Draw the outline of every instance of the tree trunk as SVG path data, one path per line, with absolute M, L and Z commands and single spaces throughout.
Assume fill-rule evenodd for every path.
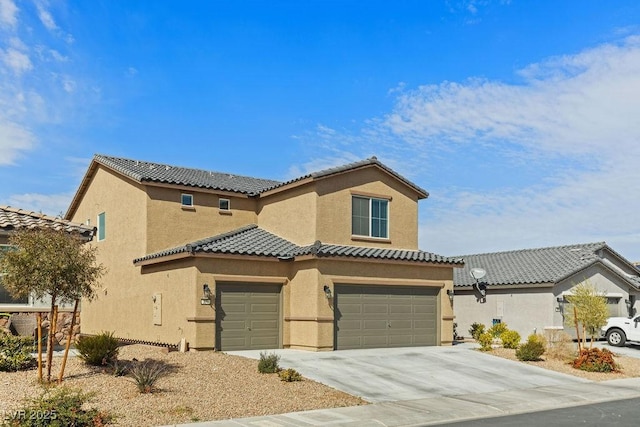
M 72 339 L 73 335 L 73 330 L 75 325 L 75 321 L 79 303 L 79 299 L 76 299 L 75 302 L 73 313 L 66 344 L 65 349 L 64 355 L 58 379 L 58 383 L 61 384 L 63 380 L 64 372 Z
M 578 347 L 578 352 L 580 353 L 581 349 L 582 351 L 581 344 L 580 331 L 578 321 L 577 310 L 575 306 L 573 307 L 574 311 L 574 319 L 576 331 Z
M 52 296 L 52 305 L 50 314 L 49 325 L 49 331 L 47 343 L 47 382 L 51 382 L 51 374 L 53 354 L 53 342 L 55 331 L 57 316 L 58 308 L 55 304 L 54 296 Z
M 43 379 L 42 364 L 42 313 L 38 312 L 37 315 L 37 336 L 38 342 L 37 346 L 38 358 L 37 363 L 38 361 L 38 383 L 42 383 Z

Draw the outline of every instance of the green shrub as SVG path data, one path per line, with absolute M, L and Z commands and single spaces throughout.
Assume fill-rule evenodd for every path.
M 485 325 L 480 323 L 474 322 L 471 326 L 469 330 L 469 334 L 471 335 L 474 340 L 478 340 L 478 338 L 481 334 L 485 332 Z
M 155 382 L 168 374 L 168 365 L 160 361 L 152 359 L 148 359 L 141 362 L 137 361 L 132 364 L 130 368 L 130 375 L 133 379 L 140 393 L 152 393 L 155 389 Z
M 258 371 L 261 373 L 275 373 L 280 370 L 279 365 L 280 356 L 274 353 L 267 354 L 266 352 L 260 352 L 260 359 L 258 365 Z
M 496 323 L 487 331 L 492 334 L 494 338 L 499 338 L 503 332 L 507 331 L 509 329 L 508 328 L 506 323 L 499 322 L 501 323 Z
M 506 330 L 500 334 L 500 339 L 504 348 L 511 349 L 516 349 L 520 344 L 521 338 L 520 334 L 516 331 L 512 330 Z
M 81 336 L 76 343 L 76 348 L 79 353 L 79 357 L 87 364 L 95 366 L 104 366 L 114 362 L 117 358 L 119 350 L 119 343 L 117 338 L 115 338 L 111 332 L 102 332 L 101 334 L 94 336 Z
M 619 370 L 618 365 L 614 362 L 613 353 L 606 349 L 592 348 L 590 349 L 583 349 L 578 356 L 573 362 L 573 368 L 591 372 L 615 372 Z
M 36 361 L 31 355 L 34 349 L 33 338 L 29 337 L 23 337 L 0 333 L 0 371 L 16 371 L 29 369 L 35 366 Z
M 66 387 L 56 388 L 46 388 L 38 398 L 26 401 L 25 407 L 15 411 L 15 419 L 11 419 L 11 414 L 5 417 L 9 426 L 79 426 L 100 426 L 108 424 L 112 421 L 112 417 L 105 412 L 101 412 L 94 408 L 86 409 L 86 404 L 94 395 L 86 394 L 79 390 L 70 389 Z
M 300 373 L 294 369 L 290 368 L 278 372 L 278 374 L 281 380 L 286 382 L 301 381 L 302 377 Z
M 490 332 L 485 332 L 481 334 L 480 334 L 477 340 L 481 347 L 480 350 L 483 351 L 488 351 L 492 350 L 493 336 Z
M 519 360 L 524 361 L 539 361 L 541 357 L 545 352 L 545 348 L 544 339 L 541 340 L 539 335 L 531 334 L 528 338 L 527 342 L 519 346 L 516 351 L 516 356 Z

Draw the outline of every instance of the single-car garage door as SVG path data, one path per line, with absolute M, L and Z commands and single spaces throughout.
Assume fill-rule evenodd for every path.
M 280 347 L 280 285 L 264 284 L 226 283 L 216 285 L 216 349 L 226 351 L 252 349 L 271 349 Z
M 362 285 L 335 285 L 335 322 L 334 335 L 335 349 L 347 349 L 416 346 L 431 346 L 437 344 L 437 306 L 439 288 Z

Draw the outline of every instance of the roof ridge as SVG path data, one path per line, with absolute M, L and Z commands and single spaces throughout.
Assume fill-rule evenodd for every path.
M 603 247 L 608 246 L 605 241 L 596 242 L 575 244 L 570 244 L 555 246 L 541 247 L 537 248 L 519 249 L 504 251 L 489 252 L 473 254 L 458 255 L 454 256 L 450 256 L 450 258 L 469 257 L 503 254 L 511 254 L 527 252 L 540 251 L 556 249 L 561 249 L 577 247 L 583 247 L 594 246 L 598 249 Z

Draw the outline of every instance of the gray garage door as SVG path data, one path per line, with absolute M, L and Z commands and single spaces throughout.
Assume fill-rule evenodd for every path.
M 429 346 L 437 344 L 437 304 L 439 288 L 382 286 L 337 285 L 335 289 L 335 317 L 334 340 L 336 349 L 374 348 L 414 346 Z
M 264 284 L 250 284 L 234 283 L 232 284 L 218 284 L 216 291 L 216 349 L 226 351 L 252 349 L 271 349 L 280 347 L 280 285 Z

